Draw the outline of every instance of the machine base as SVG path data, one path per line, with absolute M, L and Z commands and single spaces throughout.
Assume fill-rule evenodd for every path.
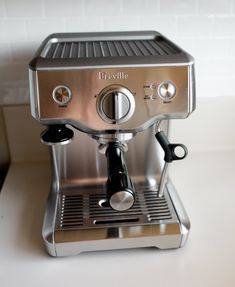
M 155 247 L 162 249 L 178 248 L 183 246 L 187 239 L 190 226 L 189 220 L 177 194 L 175 189 L 168 179 L 164 196 L 160 198 L 157 195 L 157 190 L 142 189 L 136 191 L 136 201 L 134 205 L 130 210 L 120 212 L 112 210 L 105 202 L 105 195 L 97 189 L 85 188 L 81 191 L 81 188 L 69 187 L 61 189 L 59 192 L 52 192 L 49 199 L 44 221 L 43 230 L 43 237 L 49 254 L 53 256 L 65 256 L 74 255 L 88 251 L 108 250 L 129 248 L 148 247 Z

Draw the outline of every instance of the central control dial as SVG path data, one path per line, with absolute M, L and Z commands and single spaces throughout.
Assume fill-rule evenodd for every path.
M 127 115 L 130 109 L 130 102 L 127 96 L 121 92 L 117 91 L 113 91 L 113 92 L 108 93 L 103 100 L 102 107 L 103 112 L 104 112 L 107 117 L 113 120 L 118 121 Z
M 133 115 L 135 108 L 135 102 L 133 94 L 126 88 L 122 86 L 118 85 L 111 85 L 102 90 L 99 96 L 97 104 L 97 108 L 98 112 L 102 119 L 109 123 L 122 123 L 128 120 Z

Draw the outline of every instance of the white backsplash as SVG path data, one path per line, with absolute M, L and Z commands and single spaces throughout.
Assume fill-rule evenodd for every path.
M 157 30 L 164 34 L 189 52 L 195 57 L 196 63 L 197 97 L 224 96 L 235 96 L 234 90 L 231 86 L 235 79 L 235 0 L 102 0 L 12 0 L 0 0 L 0 86 L 1 90 L 0 105 L 24 103 L 28 101 L 27 65 L 36 49 L 44 38 L 49 34 L 55 32 L 74 32 L 124 30 Z

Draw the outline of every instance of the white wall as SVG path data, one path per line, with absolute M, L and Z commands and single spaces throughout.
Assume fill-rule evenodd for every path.
M 0 104 L 10 104 L 28 102 L 27 65 L 36 48 L 45 37 L 52 32 L 126 30 L 140 30 L 153 29 L 163 33 L 192 54 L 196 60 L 197 82 L 197 97 L 226 96 L 235 96 L 233 85 L 235 78 L 235 0 L 96 0 L 0 0 L 0 85 L 1 91 Z

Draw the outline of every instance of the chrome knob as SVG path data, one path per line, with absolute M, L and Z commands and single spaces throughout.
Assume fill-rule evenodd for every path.
M 167 82 L 164 82 L 160 84 L 158 89 L 158 93 L 161 99 L 167 102 L 171 101 L 175 96 L 176 94 L 176 89 L 175 85 L 171 82 L 169 81 L 165 81 Z
M 127 96 L 124 94 L 120 92 L 115 91 L 107 94 L 103 100 L 102 107 L 102 109 L 105 115 L 110 119 L 115 120 L 113 121 L 118 121 L 127 115 L 130 109 L 130 102 Z
M 133 114 L 135 107 L 135 102 L 134 97 L 130 91 L 126 88 L 118 85 L 112 85 L 102 90 L 99 96 L 97 109 L 99 114 L 102 118 L 104 120 L 110 123 L 121 123 L 127 121 Z

